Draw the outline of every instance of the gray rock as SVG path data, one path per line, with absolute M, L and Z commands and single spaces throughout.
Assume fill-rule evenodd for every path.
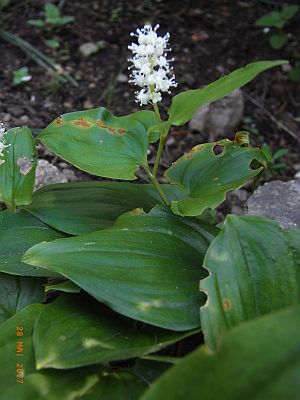
M 244 106 L 244 99 L 242 89 L 237 89 L 228 96 L 213 103 L 203 106 L 195 113 L 189 124 L 190 129 L 199 132 L 204 132 L 209 134 L 210 140 L 214 140 L 218 136 L 222 136 L 233 135 L 236 131 L 243 118 Z
M 88 42 L 81 45 L 80 44 L 79 50 L 80 54 L 84 57 L 88 57 L 97 52 L 98 52 L 99 49 L 96 43 L 90 42 Z
M 51 164 L 46 160 L 40 159 L 38 163 L 36 171 L 35 190 L 47 185 L 57 183 L 64 183 L 68 182 L 68 181 L 65 175 L 55 166 Z
M 300 227 L 300 180 L 294 180 L 289 182 L 275 181 L 269 182 L 258 188 L 250 198 L 247 203 L 248 210 L 248 214 L 261 216 L 278 221 L 283 228 Z
M 106 41 L 102 40 L 101 41 L 95 42 L 88 42 L 84 43 L 79 47 L 79 51 L 82 56 L 86 58 L 96 53 L 100 50 L 102 50 L 106 48 L 108 44 Z
M 120 83 L 124 83 L 128 82 L 128 76 L 124 74 L 120 73 L 117 76 L 116 80 L 118 80 L 116 81 Z

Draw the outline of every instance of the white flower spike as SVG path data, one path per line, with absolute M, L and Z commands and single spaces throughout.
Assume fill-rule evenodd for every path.
M 137 29 L 136 33 L 131 33 L 131 36 L 136 36 L 138 39 L 138 44 L 133 43 L 127 48 L 133 52 L 133 57 L 127 60 L 133 64 L 129 69 L 133 69 L 130 82 L 131 82 L 142 89 L 136 92 L 136 101 L 143 105 L 150 103 L 155 104 L 162 100 L 162 92 L 170 93 L 170 88 L 178 86 L 177 85 L 174 74 L 171 74 L 170 62 L 174 59 L 168 60 L 167 57 L 167 52 L 172 51 L 168 47 L 168 43 L 170 36 L 168 32 L 164 37 L 159 37 L 156 32 L 160 25 L 156 25 L 153 29 L 151 25 L 146 25 L 141 29 Z
M 11 145 L 5 145 L 5 138 L 6 130 L 3 123 L 1 121 L 0 126 L 0 165 L 4 163 L 5 161 L 4 159 L 3 161 L 4 154 L 4 150 Z

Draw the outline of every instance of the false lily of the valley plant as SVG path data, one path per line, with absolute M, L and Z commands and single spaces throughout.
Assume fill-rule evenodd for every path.
M 132 35 L 136 41 L 129 46 L 131 82 L 137 87 L 136 100 L 140 105 L 151 106 L 154 110 L 142 110 L 126 116 L 115 116 L 104 107 L 57 116 L 35 139 L 60 157 L 84 171 L 112 180 L 49 185 L 33 193 L 37 157 L 36 142 L 28 127 L 0 129 L 0 198 L 7 208 L 0 213 L 0 342 L 1 346 L 0 399 L 170 399 L 264 399 L 295 398 L 299 395 L 300 267 L 300 234 L 298 229 L 284 230 L 275 222 L 258 217 L 228 215 L 221 225 L 215 225 L 211 211 L 224 201 L 227 192 L 240 187 L 259 174 L 268 164 L 261 149 L 250 146 L 247 133 L 238 131 L 234 140 L 223 139 L 213 143 L 201 143 L 177 160 L 164 174 L 169 183 L 160 185 L 157 174 L 166 138 L 171 127 L 185 124 L 201 106 L 219 99 L 246 84 L 262 72 L 285 61 L 259 61 L 239 69 L 200 89 L 185 91 L 173 97 L 166 121 L 161 118 L 159 104 L 177 85 L 171 66 L 169 35 L 159 36 L 158 28 L 147 25 Z M 158 142 L 156 160 L 153 168 L 148 165 L 147 152 L 149 144 Z M 148 183 L 138 184 L 114 180 L 134 181 L 139 168 L 143 170 Z

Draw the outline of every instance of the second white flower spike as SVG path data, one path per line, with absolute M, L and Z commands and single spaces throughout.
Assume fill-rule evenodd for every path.
M 162 37 L 158 36 L 156 32 L 160 25 L 156 25 L 154 28 L 150 25 L 146 25 L 141 29 L 137 29 L 136 33 L 131 33 L 131 36 L 136 36 L 138 39 L 138 43 L 132 43 L 128 48 L 133 52 L 133 57 L 127 61 L 133 64 L 129 69 L 133 69 L 130 77 L 133 78 L 129 81 L 142 89 L 136 92 L 136 101 L 143 105 L 149 103 L 156 104 L 162 100 L 162 92 L 170 93 L 170 88 L 178 86 L 177 85 L 174 74 L 171 74 L 170 62 L 174 59 L 167 60 L 167 53 L 172 50 L 168 46 L 168 42 L 170 37 L 169 33 Z
M 6 161 L 3 159 L 4 155 L 4 150 L 11 145 L 5 145 L 5 138 L 6 130 L 3 123 L 0 123 L 0 165 L 4 163 Z

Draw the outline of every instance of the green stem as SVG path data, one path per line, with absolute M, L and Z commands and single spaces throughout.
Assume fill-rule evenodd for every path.
M 164 203 L 168 206 L 170 205 L 170 202 L 163 190 L 158 181 L 156 177 L 151 172 L 148 166 L 149 165 L 144 165 L 145 169 L 149 176 L 152 183 L 158 192 L 160 196 Z
M 161 157 L 165 142 L 166 138 L 166 134 L 165 137 L 161 132 L 160 141 L 159 139 L 159 144 L 156 156 L 155 162 L 152 173 L 153 173 L 154 176 L 156 176 L 158 170 Z
M 160 121 L 161 123 L 161 118 L 160 113 L 156 102 L 155 104 L 154 102 L 153 107 L 153 108 L 157 117 L 159 123 Z
M 153 169 L 152 174 L 156 177 L 158 170 L 160 161 L 164 146 L 165 142 L 168 132 L 169 127 L 167 130 L 163 129 L 161 133 L 160 138 L 158 149 L 156 156 L 155 163 Z M 154 105 L 153 103 L 153 108 L 157 117 L 159 123 L 161 123 L 162 122 L 159 110 L 156 102 Z

